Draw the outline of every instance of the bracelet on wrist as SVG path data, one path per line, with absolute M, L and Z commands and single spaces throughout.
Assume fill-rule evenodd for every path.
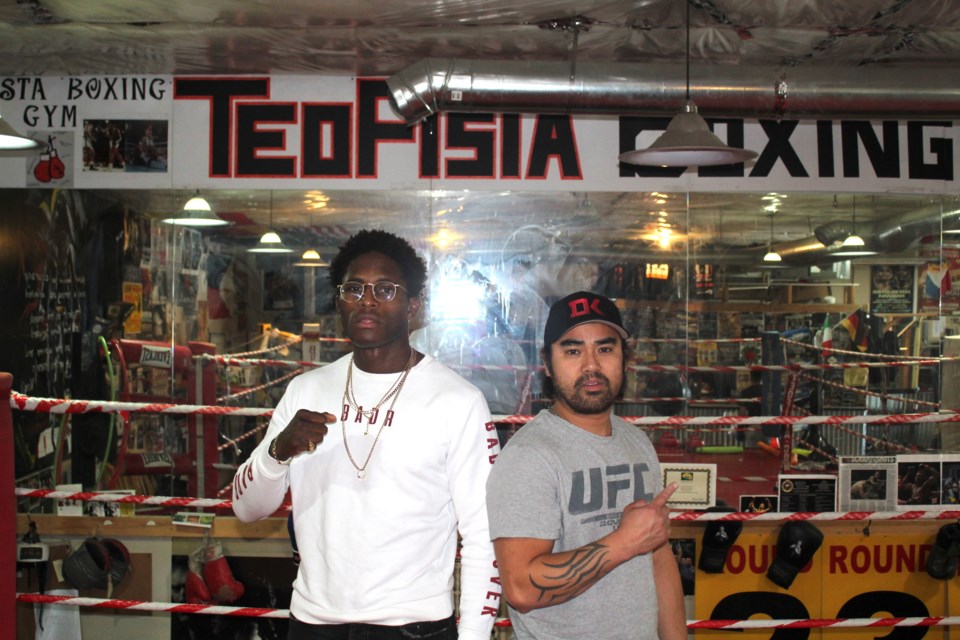
M 282 465 L 289 465 L 289 464 L 293 458 L 292 457 L 281 460 L 279 457 L 277 450 L 277 443 L 279 436 L 276 436 L 271 442 L 268 448 L 268 455 L 278 463 Z

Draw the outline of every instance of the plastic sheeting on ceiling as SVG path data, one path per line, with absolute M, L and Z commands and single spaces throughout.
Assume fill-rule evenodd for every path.
M 4 0 L 0 5 L 0 65 L 1 75 L 215 73 L 306 73 L 329 72 L 384 76 L 426 57 L 458 57 L 491 60 L 588 60 L 594 62 L 681 63 L 684 58 L 684 0 L 545 0 L 518 3 L 514 0 L 359 0 L 352 2 L 324 0 L 292 0 L 282 3 L 253 0 L 166 1 L 158 3 L 141 0 Z M 837 65 L 850 68 L 851 80 L 860 66 L 888 65 L 950 68 L 960 66 L 960 11 L 955 0 L 859 0 L 852 2 L 809 0 L 691 0 L 691 60 L 696 65 Z

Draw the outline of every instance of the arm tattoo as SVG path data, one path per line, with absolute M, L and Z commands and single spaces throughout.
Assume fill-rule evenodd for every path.
M 531 577 L 531 584 L 539 590 L 538 600 L 546 603 L 565 602 L 582 593 L 588 589 L 607 573 L 607 558 L 608 550 L 606 546 L 598 543 L 592 543 L 571 552 L 568 558 L 555 564 L 547 564 L 542 583 Z

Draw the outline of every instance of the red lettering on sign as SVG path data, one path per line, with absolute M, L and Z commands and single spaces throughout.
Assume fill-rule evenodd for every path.
M 931 549 L 931 545 L 888 545 L 859 545 L 849 548 L 842 546 L 830 546 L 828 553 L 828 573 L 839 574 L 862 574 L 870 572 L 879 573 L 892 573 L 915 572 L 925 567 L 926 558 Z

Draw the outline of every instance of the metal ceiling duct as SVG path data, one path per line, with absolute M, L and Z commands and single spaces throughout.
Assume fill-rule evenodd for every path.
M 939 236 L 942 230 L 960 230 L 960 206 L 946 207 L 935 205 L 917 209 L 876 222 L 868 227 L 861 226 L 861 233 L 868 249 L 884 254 L 894 254 L 904 251 L 923 238 L 929 236 Z M 853 232 L 852 221 L 836 220 L 817 227 L 814 231 L 815 236 L 772 245 L 785 261 L 808 264 L 847 260 L 846 256 L 831 255 L 839 249 L 838 243 Z
M 386 79 L 393 108 L 409 125 L 441 111 L 476 112 L 634 114 L 673 115 L 686 99 L 685 69 L 683 65 L 612 63 L 439 59 L 423 59 Z M 713 116 L 768 117 L 862 117 L 885 116 L 930 118 L 960 116 L 960 90 L 951 71 L 941 68 L 749 67 L 716 65 L 690 68 L 690 93 L 700 110 Z

